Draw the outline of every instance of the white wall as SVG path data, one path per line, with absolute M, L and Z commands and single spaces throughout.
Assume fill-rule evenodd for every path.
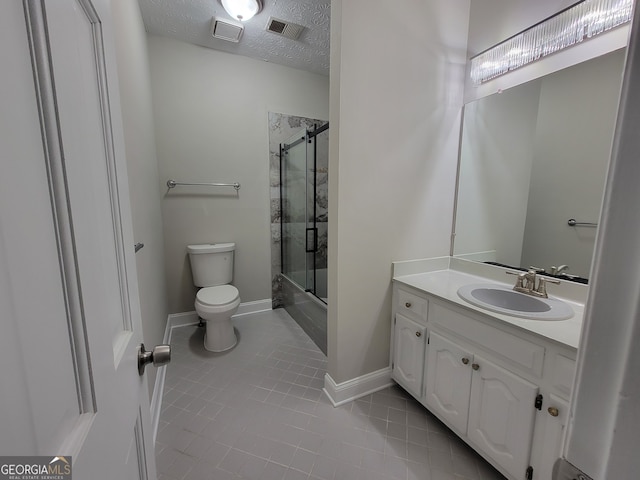
M 388 366 L 391 311 L 391 261 L 448 255 L 449 250 L 464 77 L 469 0 L 404 0 L 397 2 L 369 2 L 362 0 L 334 1 L 332 5 L 332 71 L 329 200 L 329 373 L 335 382 L 342 382 Z
M 115 36 L 118 73 L 125 144 L 134 236 L 136 242 L 144 243 L 144 248 L 136 254 L 136 263 L 144 342 L 149 347 L 162 343 L 168 312 L 166 297 L 163 230 L 160 203 L 162 194 L 158 186 L 159 179 L 156 155 L 146 36 L 138 4 L 129 0 L 111 0 Z M 151 390 L 155 381 L 156 369 L 148 369 L 147 379 Z
M 160 180 L 158 186 L 165 193 L 162 201 L 169 308 L 171 312 L 192 311 L 195 294 L 186 249 L 192 243 L 236 242 L 234 283 L 238 288 L 243 302 L 271 298 L 270 223 L 268 111 L 315 118 L 329 118 L 328 78 L 281 66 L 196 46 L 165 38 L 148 36 Z M 167 193 L 164 183 L 169 178 L 185 182 L 238 182 L 242 185 L 237 196 L 233 188 L 179 187 Z
M 600 214 L 606 175 L 610 158 L 624 63 L 625 51 L 618 51 L 545 77 L 542 82 L 533 154 L 533 162 L 521 266 L 535 265 L 546 269 L 566 263 L 570 267 L 567 273 L 588 277 L 592 259 L 596 234 L 596 228 L 569 227 L 566 220 L 573 218 L 583 222 L 597 222 Z

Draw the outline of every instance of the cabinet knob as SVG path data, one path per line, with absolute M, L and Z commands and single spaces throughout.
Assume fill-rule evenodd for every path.
M 465 357 L 466 358 L 462 358 L 462 360 L 461 360 L 464 365 L 468 365 L 470 360 L 469 359 Z
M 405 305 L 406 308 L 410 308 L 412 304 L 410 302 L 406 302 Z
M 548 412 L 551 416 L 556 417 L 559 415 L 559 409 L 555 407 L 549 407 L 548 410 Z
M 473 363 L 472 366 L 473 370 L 479 370 L 480 366 L 479 364 L 475 363 Z
M 422 333 L 419 331 L 418 331 L 415 333 L 417 337 L 421 337 Z

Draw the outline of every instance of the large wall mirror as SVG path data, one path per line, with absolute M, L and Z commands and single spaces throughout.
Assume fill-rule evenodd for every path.
M 617 114 L 625 55 L 625 50 L 619 50 L 467 104 L 464 111 L 453 255 L 469 259 L 522 268 L 536 267 L 551 273 L 560 271 L 562 277 L 584 282 L 588 278 L 598 226 L 568 225 L 570 218 L 582 223 L 598 223 Z

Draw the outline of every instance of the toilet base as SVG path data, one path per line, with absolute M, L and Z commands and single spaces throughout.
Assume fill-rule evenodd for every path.
M 204 348 L 208 351 L 219 353 L 232 349 L 237 343 L 237 338 L 231 321 L 229 319 L 225 321 L 213 320 L 205 320 L 206 329 L 204 341 Z

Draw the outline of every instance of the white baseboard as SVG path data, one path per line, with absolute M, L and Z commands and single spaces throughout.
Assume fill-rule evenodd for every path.
M 272 310 L 272 299 L 268 298 L 270 299 L 266 299 L 249 302 L 241 303 L 238 309 L 238 312 L 233 316 L 235 317 L 240 316 Z
M 191 325 L 199 323 L 199 318 L 195 310 L 190 312 L 186 312 L 173 314 L 168 315 L 167 327 L 170 333 L 171 329 Z M 169 340 L 171 336 L 169 332 Z
M 386 368 L 337 384 L 335 382 L 329 374 L 325 374 L 324 391 L 334 407 L 336 407 L 377 391 L 378 391 L 393 385 L 391 378 L 391 367 Z
M 157 373 L 151 400 L 151 419 L 153 423 L 153 441 L 156 441 L 159 423 L 166 372 L 166 365 L 159 368 Z M 196 311 L 191 312 L 187 312 L 172 314 L 168 316 L 163 339 L 163 344 L 170 344 L 171 340 L 172 329 L 200 323 Z M 272 299 L 263 299 L 263 300 L 241 303 L 234 317 L 247 315 L 272 310 Z

